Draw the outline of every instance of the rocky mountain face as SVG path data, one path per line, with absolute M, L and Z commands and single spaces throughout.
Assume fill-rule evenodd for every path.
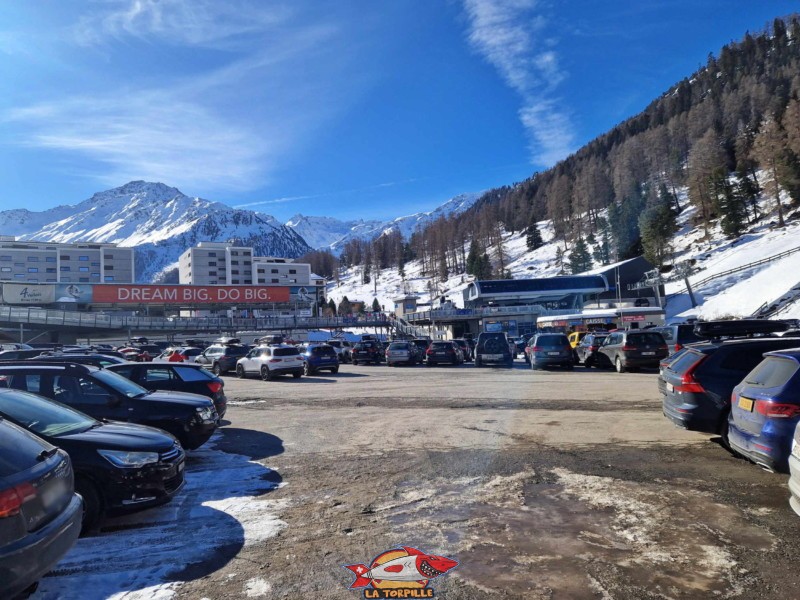
M 298 257 L 311 249 L 298 233 L 266 214 L 232 208 L 224 204 L 186 195 L 175 188 L 159 183 L 134 181 L 117 188 L 98 193 L 74 206 L 60 206 L 41 212 L 17 209 L 0 212 L 0 234 L 15 235 L 18 239 L 61 242 L 111 242 L 127 247 L 135 247 L 136 279 L 141 282 L 173 280 L 179 254 L 202 241 L 231 241 L 237 244 L 253 246 L 257 255 Z

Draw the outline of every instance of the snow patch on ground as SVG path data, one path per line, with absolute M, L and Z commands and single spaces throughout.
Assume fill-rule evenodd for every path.
M 263 579 L 257 577 L 247 581 L 244 588 L 244 592 L 247 597 L 252 598 L 264 597 L 270 593 L 272 589 L 271 584 Z
M 184 579 L 195 579 L 219 568 L 219 561 L 231 559 L 241 547 L 259 543 L 276 535 L 287 526 L 278 516 L 288 506 L 286 501 L 271 500 L 265 493 L 278 486 L 265 478 L 270 469 L 241 455 L 225 453 L 214 446 L 225 436 L 224 432 L 216 434 L 205 446 L 187 455 L 186 486 L 169 504 L 123 517 L 107 520 L 100 535 L 81 538 L 50 574 L 42 580 L 34 600 L 49 600 L 74 598 L 78 589 L 82 600 L 109 598 L 131 600 L 168 600 L 173 597 Z

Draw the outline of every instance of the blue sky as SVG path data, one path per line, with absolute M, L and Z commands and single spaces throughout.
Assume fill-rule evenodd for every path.
M 521 180 L 550 165 L 645 106 L 659 94 L 704 63 L 709 52 L 797 8 L 796 1 L 708 0 L 597 1 L 515 0 L 292 1 L 242 0 L 111 0 L 0 2 L 0 209 L 24 207 L 35 210 L 82 200 L 94 193 L 136 179 L 162 181 L 189 194 L 269 213 L 283 220 L 297 213 L 352 218 L 384 218 L 430 209 L 461 192 L 477 191 Z

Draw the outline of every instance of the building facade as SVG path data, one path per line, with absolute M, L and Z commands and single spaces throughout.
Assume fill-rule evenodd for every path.
M 96 243 L 58 243 L 27 241 L 18 241 L 14 236 L 0 236 L 0 282 L 39 283 L 130 283 L 134 281 L 135 267 L 133 248 L 120 248 L 116 244 Z
M 187 250 L 179 257 L 179 280 L 180 284 L 205 285 L 261 285 L 306 286 L 318 285 L 316 281 L 312 281 L 312 275 L 309 263 L 296 263 L 292 258 L 266 257 L 254 256 L 253 247 L 240 247 L 218 242 L 201 242 L 196 246 Z

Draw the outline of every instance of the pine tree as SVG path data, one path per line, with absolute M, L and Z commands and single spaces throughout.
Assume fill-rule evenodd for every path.
M 438 276 L 440 281 L 446 281 L 449 276 L 449 272 L 446 259 L 446 255 L 442 254 L 439 259 L 438 272 Z
M 767 182 L 767 186 L 775 201 L 778 214 L 778 227 L 785 227 L 785 222 L 783 208 L 780 196 L 780 172 L 783 152 L 786 145 L 786 135 L 778 122 L 773 118 L 765 118 L 754 141 L 753 156 L 765 171 Z
M 569 267 L 572 274 L 582 273 L 592 268 L 592 259 L 585 241 L 581 235 L 573 245 L 572 251 L 569 256 Z
M 373 300 L 372 305 L 372 311 L 375 312 L 380 312 L 381 310 L 381 306 L 376 296 Z
M 607 220 L 603 217 L 598 217 L 596 223 L 598 231 L 599 239 L 594 251 L 594 258 L 596 262 L 605 265 L 609 264 L 611 260 L 611 239 L 609 226 Z
M 676 217 L 672 207 L 673 201 L 669 198 L 665 198 L 666 201 L 658 200 L 650 204 L 639 218 L 639 228 L 641 233 L 644 257 L 652 263 L 659 267 L 663 265 L 667 257 L 671 252 L 671 244 L 673 236 L 677 228 Z
M 480 249 L 477 240 L 473 237 L 470 243 L 469 251 L 466 262 L 466 272 L 471 275 L 478 277 L 479 264 L 480 260 Z
M 736 192 L 739 197 L 745 206 L 745 208 L 749 206 L 753 214 L 752 220 L 757 221 L 760 217 L 758 207 L 758 198 L 760 193 L 760 189 L 756 179 L 751 177 L 749 169 L 744 164 L 740 164 L 735 173 L 736 181 Z M 745 209 L 745 213 L 748 219 L 750 218 Z
M 336 304 L 332 298 L 327 302 L 327 307 L 330 312 L 331 316 L 336 316 L 337 312 L 337 308 Z
M 350 302 L 346 296 L 344 296 L 339 304 L 338 309 L 338 314 L 341 316 L 346 316 L 350 315 L 352 311 L 352 307 Z
M 536 222 L 532 221 L 527 230 L 526 243 L 528 250 L 535 250 L 544 245 L 544 242 Z
M 556 265 L 558 268 L 558 275 L 565 275 L 564 266 L 564 251 L 559 245 L 556 249 L 555 257 Z

